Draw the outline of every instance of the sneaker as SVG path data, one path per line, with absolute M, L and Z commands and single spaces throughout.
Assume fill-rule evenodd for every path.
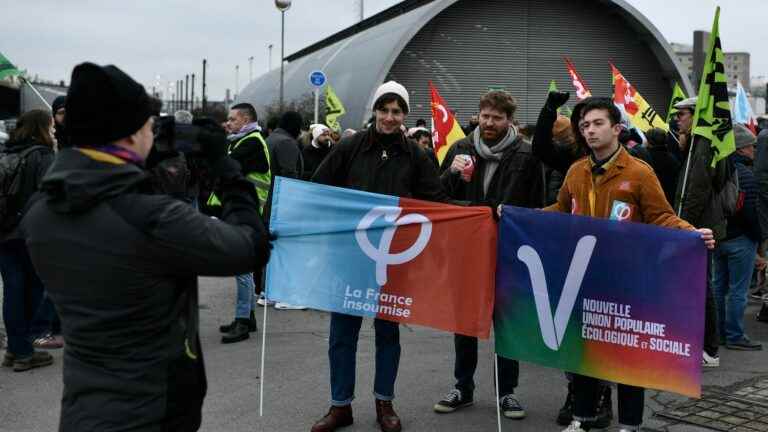
M 564 426 L 568 426 L 572 422 L 574 401 L 575 397 L 573 391 L 573 385 L 570 381 L 568 384 L 568 390 L 565 402 L 562 408 L 559 410 L 556 421 L 558 425 Z
M 756 300 L 762 300 L 764 295 L 766 294 L 763 290 L 759 289 L 750 292 L 749 297 Z
M 51 365 L 54 361 L 52 355 L 46 352 L 39 352 L 35 351 L 31 355 L 22 358 L 16 357 L 13 364 L 13 370 L 16 372 L 26 371 L 35 368 Z
M 462 408 L 473 404 L 473 399 L 471 395 L 465 395 L 458 389 L 454 388 L 447 393 L 433 408 L 436 413 L 450 413 Z
M 753 342 L 745 336 L 739 340 L 735 342 L 730 342 L 726 343 L 726 348 L 731 350 L 754 351 L 758 351 L 763 349 L 761 343 Z
M 236 319 L 231 328 L 229 332 L 222 337 L 222 343 L 226 344 L 233 343 L 245 340 L 249 338 L 249 331 L 247 321 L 249 320 L 241 319 Z
M 15 355 L 11 353 L 6 351 L 4 355 L 2 363 L 2 367 L 13 367 L 13 364 L 15 360 Z
M 521 405 L 519 401 L 514 394 L 509 394 L 502 396 L 499 402 L 502 413 L 506 418 L 515 419 L 521 419 L 525 417 L 526 413 L 524 409 Z
M 294 305 L 286 303 L 281 302 L 277 302 L 274 307 L 276 308 L 274 309 L 285 310 L 306 310 L 307 308 L 306 306 Z
M 58 349 L 64 347 L 64 340 L 62 335 L 55 335 L 48 333 L 33 341 L 33 346 L 37 348 L 46 349 Z
M 590 427 L 599 428 L 601 429 L 609 427 L 613 419 L 612 402 L 611 395 L 612 391 L 610 385 L 603 385 L 597 406 L 597 415 L 595 421 Z
M 708 367 L 712 368 L 721 366 L 720 365 L 720 361 L 719 356 L 711 356 L 707 353 L 705 351 L 703 352 L 702 365 L 704 367 Z
M 264 307 L 265 306 L 274 306 L 275 302 L 270 300 L 266 300 L 266 299 L 262 293 L 257 300 L 257 305 Z
M 590 429 L 586 429 L 582 428 L 582 426 L 581 422 L 574 420 L 568 425 L 568 427 L 561 432 L 585 432 Z

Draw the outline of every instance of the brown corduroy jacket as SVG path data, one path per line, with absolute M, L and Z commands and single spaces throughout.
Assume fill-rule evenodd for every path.
M 557 202 L 543 210 L 564 212 L 579 215 L 623 221 L 627 220 L 678 229 L 693 230 L 693 226 L 676 216 L 666 198 L 658 180 L 651 167 L 630 155 L 624 148 L 620 148 L 615 156 L 604 167 L 606 171 L 594 176 L 592 172 L 593 163 L 589 157 L 583 158 L 573 164 L 569 170 L 559 193 Z

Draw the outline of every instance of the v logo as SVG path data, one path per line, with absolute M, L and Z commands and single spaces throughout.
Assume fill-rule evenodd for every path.
M 557 351 L 561 344 L 587 268 L 597 241 L 596 236 L 584 236 L 577 243 L 553 320 L 546 278 L 540 256 L 531 246 L 524 245 L 519 248 L 517 254 L 519 260 L 526 264 L 529 271 L 542 337 L 546 346 L 552 350 Z

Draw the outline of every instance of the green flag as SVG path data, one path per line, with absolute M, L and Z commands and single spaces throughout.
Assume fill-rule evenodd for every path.
M 1 52 L 0 55 L 0 80 L 13 76 L 21 75 L 21 71 L 16 68 Z
M 715 153 L 712 162 L 712 166 L 735 151 L 735 141 L 731 116 L 731 110 L 728 96 L 724 62 L 724 56 L 719 35 L 719 20 L 720 8 L 717 7 L 709 42 L 709 47 L 702 75 L 693 122 L 693 134 L 709 139 Z
M 673 90 L 672 97 L 670 102 L 666 119 L 666 123 L 670 122 L 675 114 L 678 110 L 673 106 L 686 98 L 686 96 L 679 84 L 675 83 Z
M 341 126 L 338 121 L 338 118 L 344 115 L 346 111 L 341 101 L 329 83 L 326 87 L 326 113 L 325 122 L 328 127 L 335 131 L 340 132 Z
M 557 113 L 569 117 L 571 116 L 571 110 L 567 106 L 563 106 L 557 109 Z M 548 93 L 554 91 L 559 91 L 555 80 L 551 80 L 549 85 L 548 92 Z

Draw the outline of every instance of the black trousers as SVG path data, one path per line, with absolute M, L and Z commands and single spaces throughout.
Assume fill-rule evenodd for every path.
M 581 375 L 573 374 L 573 386 L 575 399 L 574 408 L 574 417 L 590 419 L 595 417 L 597 413 L 596 411 L 601 389 L 601 383 L 598 379 Z M 629 426 L 638 426 L 642 424 L 644 408 L 644 389 L 642 388 L 622 384 L 618 384 L 617 398 L 618 402 L 619 424 Z
M 706 353 L 711 356 L 718 356 L 719 344 L 718 319 L 716 305 L 714 298 L 712 285 L 713 279 L 713 261 L 712 252 L 708 250 L 707 271 L 707 281 L 705 307 L 705 327 L 703 348 Z
M 476 370 L 478 359 L 478 338 L 455 334 L 454 338 L 455 350 L 455 362 L 454 375 L 456 379 L 455 387 L 460 390 L 465 395 L 473 395 L 475 385 L 473 377 Z M 499 377 L 499 395 L 502 396 L 513 393 L 518 384 L 519 372 L 519 361 L 497 356 L 497 360 Z

